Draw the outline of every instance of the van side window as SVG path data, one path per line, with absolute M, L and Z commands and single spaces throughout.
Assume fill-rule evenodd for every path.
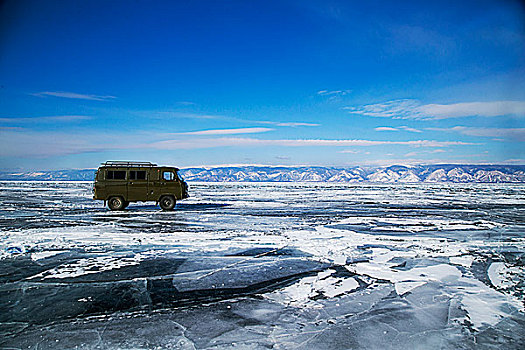
M 167 181 L 173 181 L 174 179 L 174 173 L 172 172 L 164 171 L 163 174 L 163 179 Z
M 118 171 L 108 170 L 106 175 L 106 179 L 111 180 L 122 180 L 126 179 L 126 171 Z
M 130 175 L 129 179 L 132 180 L 146 180 L 146 171 L 130 171 Z

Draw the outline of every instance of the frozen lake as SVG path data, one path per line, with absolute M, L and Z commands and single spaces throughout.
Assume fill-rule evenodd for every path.
M 109 212 L 100 201 L 92 201 L 91 183 L 0 182 L 0 289 L 0 347 L 45 349 L 72 348 L 216 349 L 221 348 L 268 349 L 416 349 L 525 348 L 524 290 L 525 286 L 525 184 L 393 184 L 255 183 L 190 183 L 190 198 L 178 203 L 174 212 L 163 212 L 151 204 L 133 204 L 124 212 Z

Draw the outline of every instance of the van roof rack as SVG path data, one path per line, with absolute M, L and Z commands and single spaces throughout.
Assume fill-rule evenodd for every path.
M 105 161 L 107 162 L 101 164 L 104 166 L 108 166 L 129 167 L 154 167 L 158 165 L 150 162 L 126 161 Z

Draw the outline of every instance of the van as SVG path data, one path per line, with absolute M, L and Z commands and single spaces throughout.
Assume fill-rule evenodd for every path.
M 106 202 L 110 210 L 123 210 L 132 202 L 140 202 L 154 201 L 160 205 L 161 209 L 166 210 L 173 210 L 177 200 L 181 200 L 189 197 L 187 184 L 182 178 L 177 167 L 161 166 L 148 162 L 118 161 L 108 161 L 101 164 L 95 175 L 95 180 L 93 188 L 93 200 L 104 200 L 104 206 Z

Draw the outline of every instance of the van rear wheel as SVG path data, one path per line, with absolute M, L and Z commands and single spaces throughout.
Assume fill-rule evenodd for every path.
M 110 210 L 121 210 L 125 209 L 126 205 L 126 203 L 122 197 L 115 196 L 117 197 L 112 197 L 108 199 L 108 206 Z
M 176 202 L 174 197 L 170 196 L 162 196 L 159 202 L 161 209 L 166 210 L 173 210 L 175 206 Z

